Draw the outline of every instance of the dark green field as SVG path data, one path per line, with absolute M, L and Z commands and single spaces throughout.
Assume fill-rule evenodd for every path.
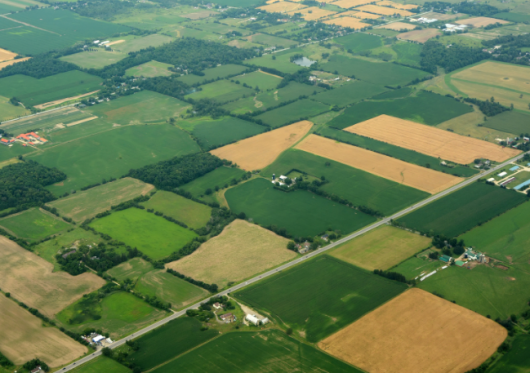
M 32 241 L 36 241 L 69 229 L 71 225 L 53 215 L 36 208 L 6 217 L 0 220 L 0 226 L 14 233 L 17 237 Z
M 526 334 L 520 334 L 515 338 L 509 351 L 486 372 L 490 373 L 526 373 L 530 372 L 530 335 Z
M 228 372 L 241 373 L 286 372 L 321 373 L 361 373 L 357 369 L 330 356 L 312 347 L 287 336 L 283 332 L 274 329 L 262 331 L 257 333 L 243 332 L 228 333 L 152 371 L 154 373 L 172 373 L 176 372 L 199 373 L 224 373 Z
M 333 42 L 337 43 L 343 46 L 348 50 L 352 50 L 354 53 L 371 49 L 376 48 L 382 46 L 382 38 L 378 36 L 368 34 L 360 33 L 354 33 L 349 35 L 333 39 Z
M 495 13 L 494 17 L 512 22 L 521 23 L 526 22 L 530 22 L 530 15 L 522 13 L 512 12 L 504 12 L 496 14 Z
M 192 194 L 194 198 L 199 198 L 204 195 L 205 191 L 209 188 L 213 190 L 217 186 L 220 188 L 228 187 L 231 183 L 232 180 L 241 178 L 245 172 L 238 168 L 220 167 L 196 179 L 191 182 L 180 187 L 183 190 Z
M 410 120 L 429 125 L 436 125 L 453 118 L 473 111 L 471 106 L 458 102 L 452 98 L 424 91 L 419 91 L 417 96 L 400 99 L 384 101 L 364 101 L 346 109 L 343 113 L 332 120 L 329 124 L 332 127 L 342 129 L 383 114 Z
M 226 191 L 225 196 L 230 207 L 235 213 L 246 212 L 247 218 L 251 218 L 257 223 L 264 226 L 275 225 L 280 228 L 285 228 L 289 234 L 296 236 L 313 236 L 325 231 L 330 228 L 341 230 L 342 233 L 348 233 L 359 229 L 375 221 L 375 218 L 327 199 L 302 190 L 291 192 L 284 192 L 275 189 L 271 181 L 259 178 L 242 184 Z
M 363 136 L 329 127 L 322 127 L 316 132 L 320 135 L 356 146 L 360 147 L 411 163 L 424 167 L 427 167 L 442 172 L 464 177 L 469 177 L 479 172 L 472 168 L 464 166 L 456 166 L 452 168 L 440 165 L 440 159 L 419 153 L 412 150 L 400 147 Z
M 189 85 L 201 83 L 205 81 L 219 78 L 223 78 L 234 75 L 239 74 L 246 70 L 247 68 L 243 66 L 231 64 L 221 66 L 217 67 L 203 70 L 204 76 L 200 76 L 192 74 L 184 75 L 177 79 Z
M 488 118 L 482 125 L 486 127 L 509 133 L 519 136 L 521 134 L 525 134 L 530 133 L 530 116 L 529 114 L 517 111 L 507 111 L 500 114 Z
M 202 148 L 209 150 L 228 144 L 235 142 L 239 140 L 253 136 L 265 131 L 267 127 L 232 117 L 228 117 L 216 120 L 204 120 L 203 122 L 195 124 L 192 132 L 193 136 L 197 139 Z
M 399 219 L 398 222 L 410 228 L 427 233 L 443 234 L 449 237 L 455 237 L 469 230 L 474 227 L 487 221 L 526 201 L 527 197 L 523 194 L 482 183 L 476 182 L 470 185 L 431 203 Z
M 271 110 L 255 117 L 257 119 L 261 119 L 266 124 L 274 128 L 280 127 L 284 125 L 315 116 L 329 110 L 330 106 L 307 99 L 303 99 L 276 109 Z
M 295 267 L 235 293 L 236 297 L 254 307 L 268 311 L 276 318 L 297 328 L 305 330 L 308 342 L 316 342 L 335 332 L 356 320 L 402 292 L 408 287 L 404 284 L 383 278 L 349 264 L 328 256 L 322 256 L 304 263 Z
M 406 87 L 400 89 L 390 90 L 387 91 L 372 97 L 373 100 L 386 100 L 391 99 L 402 98 L 408 96 L 414 91 L 410 88 Z
M 349 104 L 354 103 L 381 93 L 387 90 L 382 86 L 363 81 L 357 81 L 350 84 L 346 84 L 340 87 L 322 92 L 311 97 L 311 99 L 330 105 L 336 105 L 340 107 L 345 106 Z
M 219 103 L 224 103 L 241 98 L 242 97 L 251 95 L 255 92 L 251 89 L 245 87 L 241 84 L 237 84 L 227 80 L 220 80 L 200 86 L 200 90 L 196 92 L 186 95 L 186 98 L 196 100 L 207 99 L 211 99 Z
M 421 58 L 420 54 L 423 47 L 419 44 L 405 42 L 403 43 L 397 43 L 392 45 L 392 49 L 398 54 L 397 62 L 408 65 L 416 66 L 419 67 Z
M 280 175 L 286 175 L 292 170 L 304 172 L 316 178 L 324 176 L 329 182 L 320 188 L 329 193 L 335 194 L 350 201 L 356 205 L 363 205 L 380 212 L 387 216 L 429 196 L 429 194 L 391 181 L 334 161 L 311 154 L 301 150 L 292 149 L 285 152 L 272 164 L 263 170 L 261 174 L 269 179 L 273 174 Z
M 108 373 L 130 373 L 131 370 L 112 359 L 102 356 L 100 356 L 84 364 L 79 367 L 72 370 L 72 373 L 99 373 L 103 372 Z

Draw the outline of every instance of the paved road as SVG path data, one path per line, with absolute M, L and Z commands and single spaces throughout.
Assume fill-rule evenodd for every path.
M 486 173 L 482 172 L 444 191 L 430 197 L 394 214 L 341 239 L 326 246 L 269 271 L 230 288 L 215 295 L 216 296 L 227 295 L 227 294 L 243 288 L 263 279 L 300 263 L 306 260 L 329 250 L 350 240 L 381 226 L 389 223 L 391 219 L 396 219 L 408 213 L 432 202 L 444 196 L 468 185 L 476 181 L 487 173 L 494 172 L 504 167 L 508 164 L 523 157 L 524 153 L 490 169 Z M 121 340 L 115 342 L 109 347 L 114 348 L 124 345 L 127 340 L 136 338 L 157 328 L 167 323 L 172 320 L 184 315 L 188 309 L 195 309 L 199 307 L 201 302 L 191 306 L 157 322 Z M 67 372 L 91 360 L 96 357 L 102 355 L 99 351 L 81 359 L 74 363 L 62 369 L 61 372 Z

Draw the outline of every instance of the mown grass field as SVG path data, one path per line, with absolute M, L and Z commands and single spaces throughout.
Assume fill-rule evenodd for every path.
M 178 250 L 197 235 L 193 232 L 169 221 L 140 209 L 133 208 L 115 212 L 110 215 L 92 222 L 90 226 L 97 230 L 138 249 L 151 258 L 157 260 L 164 258 L 173 252 Z
M 238 99 L 246 95 L 248 96 L 253 94 L 254 90 L 242 86 L 242 84 L 237 84 L 227 80 L 221 80 L 200 86 L 201 90 L 187 95 L 186 98 L 196 100 L 207 99 L 211 99 L 219 103 L 226 103 L 226 102 Z
M 269 178 L 274 174 L 278 175 L 285 175 L 294 170 L 305 173 L 319 180 L 323 175 L 328 182 L 320 188 L 329 193 L 335 194 L 350 201 L 356 205 L 369 207 L 386 215 L 390 215 L 412 204 L 429 196 L 429 194 L 371 174 L 367 172 L 300 150 L 290 149 L 280 155 L 276 161 L 262 171 L 262 175 Z
M 329 110 L 331 106 L 307 99 L 303 99 L 276 109 L 271 110 L 259 115 L 254 118 L 262 120 L 266 124 L 274 128 L 280 127 L 284 125 L 306 119 L 317 115 Z
M 515 338 L 509 351 L 488 370 L 488 373 L 528 373 L 530 370 L 530 335 L 526 334 L 520 334 Z
M 229 64 L 203 70 L 204 76 L 200 76 L 192 74 L 185 75 L 178 78 L 177 79 L 189 85 L 198 84 L 208 80 L 223 78 L 234 75 L 239 74 L 246 70 L 247 68 L 243 66 L 232 64 Z
M 170 64 L 162 63 L 154 60 L 131 68 L 126 70 L 125 76 L 141 77 L 150 78 L 162 76 L 169 76 L 173 74 L 173 72 L 167 69 L 173 66 Z
M 146 202 L 140 204 L 147 208 L 164 214 L 184 223 L 192 228 L 197 229 L 205 226 L 210 218 L 212 209 L 208 206 L 198 203 L 171 192 L 163 191 L 157 191 L 157 193 Z
M 371 49 L 376 48 L 382 46 L 382 38 L 378 36 L 368 34 L 360 33 L 355 33 L 348 35 L 344 36 L 333 39 L 333 42 L 343 45 L 345 49 L 349 50 L 351 49 L 354 53 Z
M 268 180 L 259 178 L 245 183 L 226 191 L 225 196 L 230 207 L 235 213 L 245 212 L 246 216 L 262 226 L 274 225 L 280 228 L 285 228 L 290 235 L 299 237 L 314 236 L 331 228 L 346 233 L 352 232 L 375 221 L 375 218 L 358 211 L 336 203 L 303 190 L 299 190 L 289 193 L 274 189 L 273 184 Z
M 325 91 L 311 97 L 311 99 L 330 105 L 345 106 L 349 104 L 358 102 L 362 100 L 377 95 L 387 90 L 382 86 L 363 81 L 356 81 L 350 84 L 346 84 L 337 88 Z
M 232 117 L 226 117 L 221 119 L 211 120 L 205 120 L 195 124 L 191 132 L 202 147 L 209 150 L 215 148 L 246 138 L 256 135 L 264 131 L 267 127 Z
M 399 219 L 398 223 L 402 224 L 408 228 L 427 233 L 443 234 L 449 237 L 455 237 L 509 210 L 526 201 L 526 195 L 482 183 L 476 182 L 429 204 Z
M 57 233 L 64 231 L 71 227 L 69 224 L 58 218 L 37 208 L 31 209 L 21 213 L 9 216 L 0 220 L 0 226 L 1 226 L 12 232 L 18 237 L 32 241 L 36 241 Z
M 102 372 L 109 373 L 130 373 L 131 370 L 114 360 L 103 356 L 100 356 L 72 370 L 72 373 L 98 373 Z
M 122 282 L 126 279 L 129 279 L 135 282 L 141 277 L 147 273 L 153 270 L 154 268 L 150 263 L 140 258 L 133 258 L 126 262 L 114 267 L 107 271 L 109 275 L 115 278 L 120 282 Z
M 415 66 L 420 66 L 421 55 L 420 57 L 422 46 L 419 44 L 405 42 L 403 43 L 397 43 L 392 45 L 392 49 L 398 54 L 397 62 L 404 64 Z
M 180 187 L 183 190 L 192 194 L 196 198 L 203 198 L 206 190 L 209 189 L 214 189 L 216 185 L 220 188 L 224 188 L 229 186 L 232 180 L 240 178 L 245 172 L 238 168 L 220 167 L 192 181 Z
M 356 320 L 385 302 L 396 296 L 406 289 L 406 285 L 383 278 L 329 256 L 322 256 L 304 263 L 235 293 L 235 296 L 253 307 L 267 311 L 275 318 L 291 326 L 305 331 L 307 340 L 311 342 L 316 342 Z
M 262 91 L 270 90 L 276 88 L 280 82 L 281 82 L 282 78 L 278 76 L 274 76 L 260 71 L 254 71 L 254 72 L 234 77 L 233 80 L 237 82 L 238 81 L 242 84 L 246 84 L 251 87 L 255 89 L 259 88 Z
M 405 276 L 408 280 L 415 278 L 422 274 L 427 274 L 438 268 L 442 267 L 444 263 L 438 260 L 433 260 L 428 258 L 426 251 L 419 254 L 410 258 L 396 266 L 391 269 L 392 272 L 396 272 L 401 274 Z
M 0 122 L 16 118 L 30 114 L 30 111 L 26 109 L 22 106 L 15 106 L 8 102 L 10 98 L 1 96 L 0 99 Z
M 530 133 L 530 115 L 522 112 L 514 111 L 508 111 L 488 118 L 482 125 L 486 127 L 501 131 L 518 135 Z

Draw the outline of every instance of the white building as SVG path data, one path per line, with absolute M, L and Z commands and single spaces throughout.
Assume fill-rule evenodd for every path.
M 269 322 L 269 319 L 267 318 L 260 319 L 255 315 L 247 314 L 245 317 L 246 320 L 251 323 L 257 326 L 258 325 L 261 323 L 263 325 L 264 325 Z

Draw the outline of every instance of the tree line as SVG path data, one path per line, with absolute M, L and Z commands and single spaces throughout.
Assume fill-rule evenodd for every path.
M 447 73 L 477 62 L 490 58 L 490 54 L 482 51 L 482 48 L 478 48 L 468 47 L 457 44 L 455 44 L 448 48 L 446 46 L 435 40 L 431 39 L 424 44 L 420 54 L 421 58 L 420 65 L 422 69 L 433 74 L 437 74 L 437 66 L 443 67 Z

